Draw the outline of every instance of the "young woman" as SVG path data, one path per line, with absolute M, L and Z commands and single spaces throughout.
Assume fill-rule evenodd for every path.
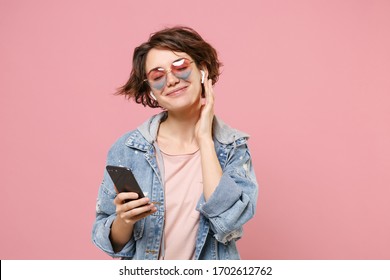
M 165 29 L 153 34 L 149 39 L 134 50 L 133 65 L 129 80 L 118 92 L 146 106 L 163 108 L 162 112 L 152 117 L 136 129 L 124 135 L 113 145 L 108 154 L 107 165 L 125 166 L 131 170 L 146 196 L 140 199 L 136 193 L 128 192 L 116 193 L 113 183 L 106 171 L 100 188 L 97 201 L 96 216 L 92 237 L 94 243 L 111 256 L 126 259 L 239 259 L 236 242 L 243 234 L 243 226 L 255 213 L 257 199 L 258 187 L 247 144 L 248 135 L 231 128 L 214 115 L 214 96 L 213 85 L 218 81 L 220 64 L 216 50 L 195 31 L 187 27 L 176 27 Z

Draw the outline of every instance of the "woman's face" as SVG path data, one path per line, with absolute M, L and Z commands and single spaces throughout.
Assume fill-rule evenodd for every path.
M 170 50 L 156 49 L 151 49 L 147 55 L 145 68 L 149 85 L 160 106 L 170 111 L 181 110 L 185 109 L 191 106 L 200 106 L 201 99 L 200 95 L 202 90 L 201 83 L 201 74 L 200 70 L 192 59 L 188 54 L 181 52 L 174 52 Z

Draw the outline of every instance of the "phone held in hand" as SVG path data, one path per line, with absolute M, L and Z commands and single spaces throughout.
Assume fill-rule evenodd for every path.
M 123 192 L 134 192 L 138 194 L 138 199 L 141 198 L 145 197 L 144 194 L 136 180 L 131 170 L 125 167 L 108 165 L 107 164 L 106 169 L 110 176 L 118 193 Z M 125 201 L 126 202 L 130 200 Z

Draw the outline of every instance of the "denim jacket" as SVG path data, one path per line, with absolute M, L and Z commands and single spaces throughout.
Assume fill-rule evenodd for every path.
M 159 258 L 159 252 L 163 252 L 164 216 L 165 212 L 164 201 L 164 172 L 162 166 L 158 167 L 156 157 L 161 160 L 161 154 L 156 143 L 157 133 L 160 122 L 166 118 L 167 113 L 163 112 L 152 117 L 137 129 L 124 135 L 116 141 L 109 151 L 107 159 L 107 165 L 116 165 L 130 168 L 143 191 L 156 206 L 158 211 L 136 222 L 133 229 L 133 235 L 121 251 L 114 253 L 109 236 L 112 223 L 116 216 L 116 210 L 113 201 L 116 195 L 112 181 L 106 171 L 99 190 L 96 207 L 96 217 L 92 233 L 92 240 L 95 245 L 111 256 L 116 258 L 140 260 L 155 260 Z M 243 225 L 254 216 L 257 201 L 258 187 L 247 144 L 248 135 L 237 130 L 231 128 L 215 116 L 213 123 L 213 137 L 215 148 L 223 173 L 219 183 L 211 197 L 206 202 L 202 194 L 198 201 L 196 210 L 200 212 L 199 228 L 197 233 L 195 253 L 195 259 L 240 259 L 236 245 L 236 241 L 243 235 Z

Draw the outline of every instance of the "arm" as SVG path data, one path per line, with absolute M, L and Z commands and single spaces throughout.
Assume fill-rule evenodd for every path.
M 136 220 L 142 219 L 143 215 L 139 216 L 142 211 L 138 208 L 131 211 L 130 210 L 137 205 L 141 205 L 146 202 L 141 199 L 122 204 L 124 199 L 135 198 L 136 194 L 132 193 L 128 193 L 116 194 L 111 180 L 107 172 L 105 172 L 103 181 L 99 189 L 96 207 L 96 217 L 92 233 L 92 240 L 95 245 L 108 254 L 113 257 L 125 257 L 130 258 L 134 255 L 135 249 L 135 243 L 132 234 L 135 221 L 131 221 L 132 217 L 137 216 Z M 152 214 L 155 210 L 150 211 L 150 205 L 142 207 L 145 213 L 147 208 L 143 207 L 149 207 L 149 211 L 145 216 Z
M 200 118 L 195 128 L 197 140 L 200 148 L 202 161 L 203 187 L 204 199 L 197 208 L 209 221 L 211 229 L 214 233 L 215 238 L 220 242 L 225 243 L 231 240 L 240 238 L 242 234 L 242 226 L 254 215 L 256 207 L 258 188 L 250 154 L 246 144 L 247 138 L 237 139 L 235 145 L 232 145 L 229 155 L 229 159 L 224 163 L 222 168 L 217 156 L 212 137 L 212 126 L 214 115 L 214 94 L 211 79 L 205 83 L 205 93 L 206 101 L 201 110 Z
M 205 140 L 200 143 L 201 162 L 202 166 L 203 186 L 203 192 L 205 200 L 207 201 L 213 193 L 217 186 L 222 176 L 222 169 L 221 167 L 215 151 L 213 139 L 208 139 L 210 140 Z
M 214 233 L 215 238 L 220 242 L 225 243 L 231 240 L 240 238 L 242 234 L 242 228 L 245 223 L 255 215 L 258 191 L 258 186 L 255 175 L 250 154 L 246 142 L 234 148 L 232 147 L 229 153 L 229 159 L 224 167 L 222 176 L 212 195 L 206 201 L 201 201 L 197 208 L 209 221 L 211 229 Z
M 202 106 L 200 116 L 195 128 L 195 133 L 200 150 L 201 156 L 203 187 L 203 192 L 205 200 L 208 200 L 217 186 L 222 176 L 222 170 L 214 147 L 214 143 L 212 137 L 212 126 L 214 115 L 214 94 L 212 86 L 212 80 L 207 78 L 204 85 L 205 91 L 205 104 Z
M 109 175 L 105 172 L 103 181 L 99 189 L 96 205 L 96 216 L 92 232 L 92 240 L 95 245 L 109 255 L 116 258 L 125 257 L 130 258 L 134 255 L 135 249 L 135 242 L 131 239 L 123 249 L 119 252 L 115 252 L 110 239 L 111 227 L 116 217 L 116 208 L 113 202 L 116 196 L 115 190 L 111 184 L 110 180 Z

